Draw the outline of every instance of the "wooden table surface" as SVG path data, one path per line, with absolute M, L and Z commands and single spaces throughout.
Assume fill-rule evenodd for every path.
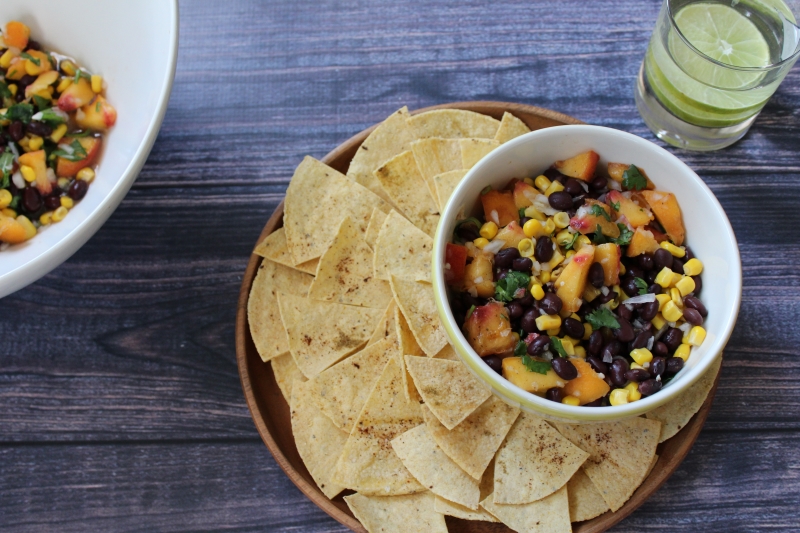
M 77 254 L 40 281 L 0 301 L 0 529 L 10 531 L 208 531 L 341 532 L 345 529 L 315 507 L 288 481 L 258 437 L 243 398 L 234 357 L 234 317 L 242 273 L 259 232 L 282 197 L 294 168 L 306 153 L 319 158 L 347 138 L 406 104 L 412 109 L 451 101 L 500 100 L 534 104 L 654 140 L 635 110 L 632 87 L 661 3 L 656 0 L 465 1 L 194 0 L 181 2 L 180 53 L 174 89 L 161 133 L 137 182 L 110 220 Z M 706 181 L 727 211 L 739 241 L 744 269 L 743 301 L 738 325 L 728 346 L 716 401 L 705 429 L 686 461 L 652 499 L 612 531 L 694 531 L 715 532 L 797 530 L 800 526 L 800 338 L 800 232 L 800 69 L 792 70 L 744 140 L 724 151 L 703 154 L 670 149 Z

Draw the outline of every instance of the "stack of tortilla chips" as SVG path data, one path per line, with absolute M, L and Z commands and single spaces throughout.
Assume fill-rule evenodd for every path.
M 571 522 L 586 520 L 623 506 L 657 461 L 656 446 L 682 428 L 702 404 L 716 377 L 717 367 L 682 398 L 644 417 L 619 422 L 576 426 L 553 424 L 503 403 L 468 371 L 449 345 L 436 310 L 430 281 L 432 241 L 440 213 L 455 187 L 473 165 L 498 145 L 530 130 L 509 112 L 500 120 L 463 110 L 438 110 L 411 116 L 405 107 L 388 117 L 362 144 L 345 175 L 308 156 L 296 170 L 286 195 L 284 226 L 259 243 L 254 252 L 264 258 L 252 286 L 247 313 L 252 337 L 262 359 L 272 364 L 277 383 L 290 406 L 293 435 L 299 453 L 320 490 L 331 499 L 346 490 L 355 492 L 343 498 L 368 532 L 447 532 L 445 516 L 503 523 L 516 532 L 571 532 Z

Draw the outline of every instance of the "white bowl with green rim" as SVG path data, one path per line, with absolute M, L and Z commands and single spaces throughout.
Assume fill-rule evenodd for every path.
M 688 166 L 663 148 L 632 134 L 604 127 L 587 125 L 568 125 L 548 128 L 532 132 L 507 142 L 489 154 L 471 169 L 452 194 L 442 214 L 434 241 L 432 268 L 432 279 L 438 312 L 451 344 L 459 356 L 473 374 L 492 389 L 493 393 L 508 403 L 524 410 L 550 419 L 572 422 L 610 421 L 641 415 L 672 400 L 697 381 L 720 355 L 732 332 L 739 312 L 742 285 L 741 262 L 735 235 L 725 212 L 712 192 Z M 591 149 L 600 155 L 599 169 L 604 169 L 609 161 L 633 164 L 645 170 L 658 189 L 674 193 L 680 205 L 686 230 L 686 243 L 704 264 L 702 300 L 709 312 L 703 326 L 708 334 L 702 346 L 694 348 L 683 369 L 656 394 L 625 405 L 601 407 L 572 406 L 551 401 L 522 390 L 492 370 L 470 346 L 453 316 L 448 299 L 448 289 L 444 279 L 444 261 L 446 244 L 451 241 L 457 220 L 480 212 L 479 194 L 487 185 L 502 189 L 513 178 L 535 177 L 551 166 L 554 161 L 565 159 Z

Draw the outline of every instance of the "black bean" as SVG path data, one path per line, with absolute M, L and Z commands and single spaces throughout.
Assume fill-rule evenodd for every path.
M 665 375 L 669 376 L 677 374 L 683 368 L 684 364 L 683 359 L 676 357 L 672 357 L 667 359 Z
M 531 259 L 526 257 L 521 257 L 513 260 L 511 269 L 520 272 L 525 272 L 530 273 L 533 266 L 533 263 Z
M 653 283 L 648 286 L 648 293 L 656 294 L 660 294 L 663 293 L 663 288 L 659 285 L 655 283 Z M 649 272 L 648 275 L 650 274 Z
M 669 354 L 667 346 L 661 341 L 655 341 L 653 346 L 652 353 L 656 356 L 665 357 Z
M 565 380 L 571 380 L 577 378 L 578 374 L 577 369 L 572 362 L 565 358 L 557 357 L 551 363 L 554 371 L 558 376 Z
M 603 398 L 601 397 L 591 402 L 584 404 L 583 403 L 583 407 L 599 407 L 603 406 Z
M 548 315 L 555 315 L 559 314 L 563 305 L 562 301 L 556 294 L 552 293 L 547 293 L 544 297 L 539 303 L 539 307 Z
M 612 383 L 617 387 L 624 387 L 628 381 L 625 375 L 629 371 L 629 366 L 626 360 L 622 358 L 615 358 L 611 364 L 609 372 Z
M 646 253 L 638 256 L 637 261 L 639 265 L 643 270 L 648 271 L 654 269 L 654 263 L 652 254 Z
M 553 387 L 546 391 L 546 399 L 559 403 L 561 403 L 564 397 L 564 393 L 562 389 L 557 387 Z
M 646 347 L 649 339 L 653 337 L 652 333 L 648 330 L 644 330 L 637 335 L 632 342 L 632 348 L 637 349 Z
M 636 265 L 632 265 L 627 268 L 626 277 L 644 278 L 645 274 L 644 270 Z
M 589 184 L 590 189 L 597 191 L 604 190 L 607 186 L 607 179 L 601 176 L 596 176 Z
M 549 261 L 552 257 L 554 253 L 554 246 L 552 242 L 548 237 L 542 237 L 537 240 L 535 248 L 535 258 L 540 262 L 545 262 Z
M 578 196 L 584 194 L 585 192 L 579 181 L 574 178 L 567 178 L 566 182 L 564 185 L 565 191 L 572 196 Z
M 671 268 L 673 263 L 673 258 L 672 254 L 663 248 L 659 248 L 654 254 L 654 264 L 655 270 L 660 271 L 665 267 Z
M 8 127 L 7 132 L 9 137 L 12 141 L 17 142 L 21 140 L 25 135 L 23 123 L 18 120 L 14 120 Z
M 506 277 L 506 276 L 510 270 L 511 269 L 501 268 L 497 268 L 494 272 L 494 277 L 493 281 L 498 281 Z
M 608 376 L 608 365 L 602 361 L 599 357 L 593 356 L 589 356 L 586 360 L 595 371 L 595 372 L 603 374 Z
M 545 335 L 539 335 L 528 345 L 527 349 L 528 355 L 536 355 L 540 354 L 549 348 L 551 341 L 550 337 Z
M 640 308 L 639 313 L 640 318 L 644 321 L 650 321 L 654 319 L 657 314 L 659 310 L 660 303 L 656 300 L 656 301 L 646 303 Z
M 529 309 L 525 311 L 520 320 L 520 326 L 524 332 L 529 333 L 537 332 L 538 330 L 536 325 L 535 320 L 540 315 L 536 309 Z
M 563 319 L 562 328 L 565 333 L 572 338 L 580 340 L 583 336 L 585 331 L 583 325 L 580 321 L 570 317 Z
M 630 297 L 638 295 L 639 289 L 636 283 L 635 277 L 631 276 L 626 276 L 622 281 L 620 288 Z
M 619 341 L 613 340 L 605 345 L 602 351 L 602 358 L 604 362 L 607 362 L 615 356 L 620 354 L 622 350 L 622 345 Z
M 476 306 L 476 307 L 480 305 L 478 298 L 471 296 L 468 292 L 464 292 L 460 294 L 460 298 L 465 308 L 469 309 L 468 308 L 472 306 Z M 72 190 L 72 185 L 70 188 L 70 193 Z
M 526 288 L 525 294 L 521 297 L 514 300 L 519 303 L 522 307 L 527 308 L 535 304 L 535 300 L 528 290 Z
M 686 253 L 685 257 L 686 261 L 687 261 L 696 257 L 695 256 L 692 250 L 689 246 L 686 246 L 685 249 Z
M 34 82 L 37 78 L 37 76 L 29 75 L 26 74 L 16 82 L 18 86 L 19 89 L 23 89 Z
M 23 192 L 21 202 L 23 209 L 27 212 L 32 214 L 35 213 L 41 209 L 43 203 L 42 198 L 38 190 L 34 187 L 26 187 Z
M 694 309 L 698 311 L 703 318 L 707 317 L 708 312 L 704 304 L 699 299 L 694 296 L 686 296 L 683 300 L 686 307 Z
M 629 321 L 633 319 L 633 312 L 631 308 L 625 305 L 619 305 L 617 309 L 617 315 Z
M 654 394 L 660 391 L 662 387 L 662 382 L 655 379 L 648 379 L 648 380 L 641 382 L 638 387 L 640 393 L 644 396 L 649 396 Z
M 650 364 L 649 372 L 654 376 L 659 376 L 663 375 L 666 369 L 666 359 L 663 357 L 654 357 Z
M 514 260 L 520 257 L 519 249 L 511 247 L 503 249 L 496 253 L 494 258 L 494 262 L 497 267 L 506 268 L 511 268 Z
M 683 275 L 684 274 L 683 261 L 677 258 L 673 259 L 672 271 L 679 274 Z
M 609 290 L 606 294 L 602 294 L 602 293 L 595 299 L 593 303 L 596 302 L 599 304 L 607 303 L 615 298 L 616 294 L 614 291 Z
M 41 44 L 36 41 L 32 39 L 29 39 L 27 45 L 27 49 L 30 50 L 34 50 L 38 51 L 41 50 Z
M 564 191 L 558 191 L 550 194 L 549 199 L 549 205 L 553 208 L 561 211 L 565 211 L 572 208 L 573 203 L 572 197 L 568 192 Z
M 513 301 L 505 305 L 509 313 L 510 318 L 513 320 L 520 318 L 523 314 L 524 310 L 522 305 L 516 301 Z
M 591 266 L 588 273 L 588 280 L 591 285 L 598 289 L 604 286 L 605 275 L 604 270 L 602 266 L 599 262 L 594 262 Z
M 40 136 L 41 137 L 49 137 L 52 133 L 53 129 L 45 123 L 37 121 L 31 121 L 26 127 L 27 133 Z
M 501 358 L 495 355 L 487 356 L 483 360 L 488 366 L 498 374 L 502 374 L 502 362 Z
M 472 241 L 480 237 L 479 229 L 477 225 L 473 222 L 465 222 L 458 226 L 456 233 L 459 237 L 465 241 Z
M 701 326 L 704 320 L 701 314 L 696 309 L 688 307 L 684 307 L 683 314 L 685 320 L 694 326 Z
M 587 350 L 590 355 L 596 356 L 600 355 L 603 348 L 604 341 L 601 331 L 594 330 L 590 336 L 587 345 Z
M 56 195 L 52 195 L 44 198 L 44 205 L 47 210 L 54 210 L 61 206 L 60 196 Z
M 669 328 L 660 339 L 667 347 L 670 352 L 674 352 L 682 342 L 683 335 L 682 331 L 676 328 Z
M 691 276 L 693 280 L 695 283 L 695 288 L 693 292 L 694 297 L 695 296 L 699 296 L 701 292 L 703 286 L 701 277 L 699 275 L 697 276 Z
M 629 342 L 633 340 L 635 336 L 634 330 L 630 322 L 623 318 L 619 317 L 617 321 L 620 325 L 620 327 L 613 330 L 614 335 L 618 341 L 623 342 Z
M 551 167 L 544 171 L 542 174 L 546 177 L 551 180 L 551 181 L 563 176 L 559 171 L 554 168 Z
M 520 218 L 520 224 L 519 222 L 520 227 L 524 227 L 525 223 L 527 223 L 532 218 L 523 216 L 523 217 Z
M 625 372 L 625 378 L 629 381 L 640 383 L 651 378 L 651 377 L 648 371 L 643 369 L 630 369 Z

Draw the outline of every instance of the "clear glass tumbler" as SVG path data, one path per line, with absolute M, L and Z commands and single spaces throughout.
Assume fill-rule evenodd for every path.
M 657 137 L 672 145 L 686 149 L 703 151 L 720 149 L 734 143 L 745 134 L 800 54 L 800 31 L 794 13 L 798 13 L 799 0 L 664 0 L 659 16 L 637 79 L 635 94 L 637 107 L 644 121 Z

